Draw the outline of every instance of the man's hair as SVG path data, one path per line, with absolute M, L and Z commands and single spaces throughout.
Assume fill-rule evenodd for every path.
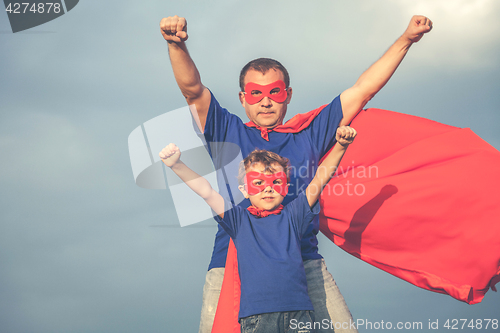
M 271 165 L 276 163 L 280 165 L 283 169 L 289 181 L 290 162 L 288 158 L 283 157 L 273 152 L 265 150 L 260 150 L 256 149 L 248 155 L 239 165 L 238 182 L 241 185 L 243 185 L 245 180 L 246 170 L 256 163 L 260 163 L 264 164 L 265 168 L 264 172 L 275 173 L 276 171 Z
M 239 82 L 241 91 L 244 91 L 244 79 L 247 73 L 251 69 L 262 73 L 263 74 L 272 69 L 278 70 L 282 72 L 284 76 L 284 81 L 287 89 L 289 87 L 290 81 L 288 72 L 284 66 L 279 62 L 273 59 L 267 58 L 259 58 L 251 61 L 244 66 L 240 73 Z

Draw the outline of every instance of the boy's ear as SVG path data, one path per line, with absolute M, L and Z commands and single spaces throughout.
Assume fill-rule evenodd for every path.
M 249 197 L 249 195 L 245 189 L 245 186 L 243 185 L 239 185 L 238 188 L 246 199 L 250 198 Z

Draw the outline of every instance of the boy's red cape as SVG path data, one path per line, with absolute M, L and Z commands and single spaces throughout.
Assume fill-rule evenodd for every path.
M 350 124 L 359 134 L 344 156 L 338 170 L 338 175 L 329 182 L 321 196 L 320 231 L 345 251 L 374 266 L 424 289 L 449 295 L 470 305 L 480 302 L 489 288 L 495 290 L 495 284 L 500 281 L 500 202 L 498 194 L 500 186 L 500 152 L 468 129 L 457 128 L 422 118 L 379 109 L 365 109 Z M 231 240 L 228 252 L 223 285 L 212 333 L 239 332 L 238 316 L 239 306 L 239 281 L 235 248 Z M 308 126 L 321 109 L 291 118 L 290 132 L 297 132 Z

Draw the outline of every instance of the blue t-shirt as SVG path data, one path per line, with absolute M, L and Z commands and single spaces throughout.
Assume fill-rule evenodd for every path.
M 297 133 L 282 133 L 271 131 L 267 141 L 261 137 L 261 132 L 256 128 L 246 126 L 240 118 L 221 107 L 213 95 L 212 96 L 203 135 L 207 143 L 207 147 L 217 172 L 217 177 L 219 192 L 224 198 L 246 209 L 250 205 L 249 200 L 244 199 L 238 188 L 237 176 L 238 172 L 237 164 L 226 167 L 235 157 L 234 146 L 239 148 L 243 158 L 257 148 L 271 151 L 289 159 L 291 165 L 289 193 L 284 200 L 284 205 L 297 197 L 298 193 L 302 192 L 313 178 L 320 159 L 335 144 L 335 133 L 343 114 L 339 96 L 323 108 L 319 114 L 307 128 Z M 303 260 L 323 258 L 318 252 L 316 236 L 319 230 L 319 218 L 315 217 L 302 237 L 301 247 Z M 230 238 L 219 224 L 209 268 L 224 267 Z
M 260 218 L 249 213 L 247 209 L 233 205 L 226 201 L 226 211 L 223 219 L 216 215 L 217 221 L 231 237 L 237 250 L 238 266 L 241 283 L 241 293 L 239 318 L 263 313 L 306 310 L 314 310 L 307 291 L 307 282 L 300 249 L 301 237 L 314 217 L 319 213 L 320 209 L 318 202 L 311 209 L 303 191 L 297 198 L 286 205 L 280 214 Z

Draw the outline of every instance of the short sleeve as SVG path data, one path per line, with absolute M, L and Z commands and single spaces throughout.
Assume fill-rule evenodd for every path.
M 320 210 L 319 200 L 310 208 L 305 192 L 301 192 L 294 200 L 287 204 L 285 208 L 291 216 L 292 223 L 294 224 L 301 234 L 305 233 L 311 221 L 319 214 Z
M 224 206 L 225 208 L 224 217 L 222 218 L 218 215 L 214 213 L 214 218 L 219 224 L 226 232 L 231 238 L 235 239 L 238 233 L 239 227 L 241 223 L 243 215 L 245 214 L 245 210 L 239 206 L 233 205 L 229 200 L 224 200 Z
M 221 107 L 215 97 L 211 92 L 211 100 L 207 116 L 204 130 L 204 134 L 206 142 L 226 142 L 227 136 L 229 132 L 228 129 L 232 128 L 236 128 L 241 126 L 242 122 L 240 118 L 228 112 L 225 108 Z M 216 152 L 212 152 L 209 144 L 207 148 L 212 157 L 216 156 Z
M 329 104 L 325 106 L 311 124 L 305 131 L 309 131 L 310 136 L 313 146 L 317 148 L 321 158 L 331 148 L 335 141 L 335 134 L 338 126 L 343 117 L 342 108 L 339 95 Z

